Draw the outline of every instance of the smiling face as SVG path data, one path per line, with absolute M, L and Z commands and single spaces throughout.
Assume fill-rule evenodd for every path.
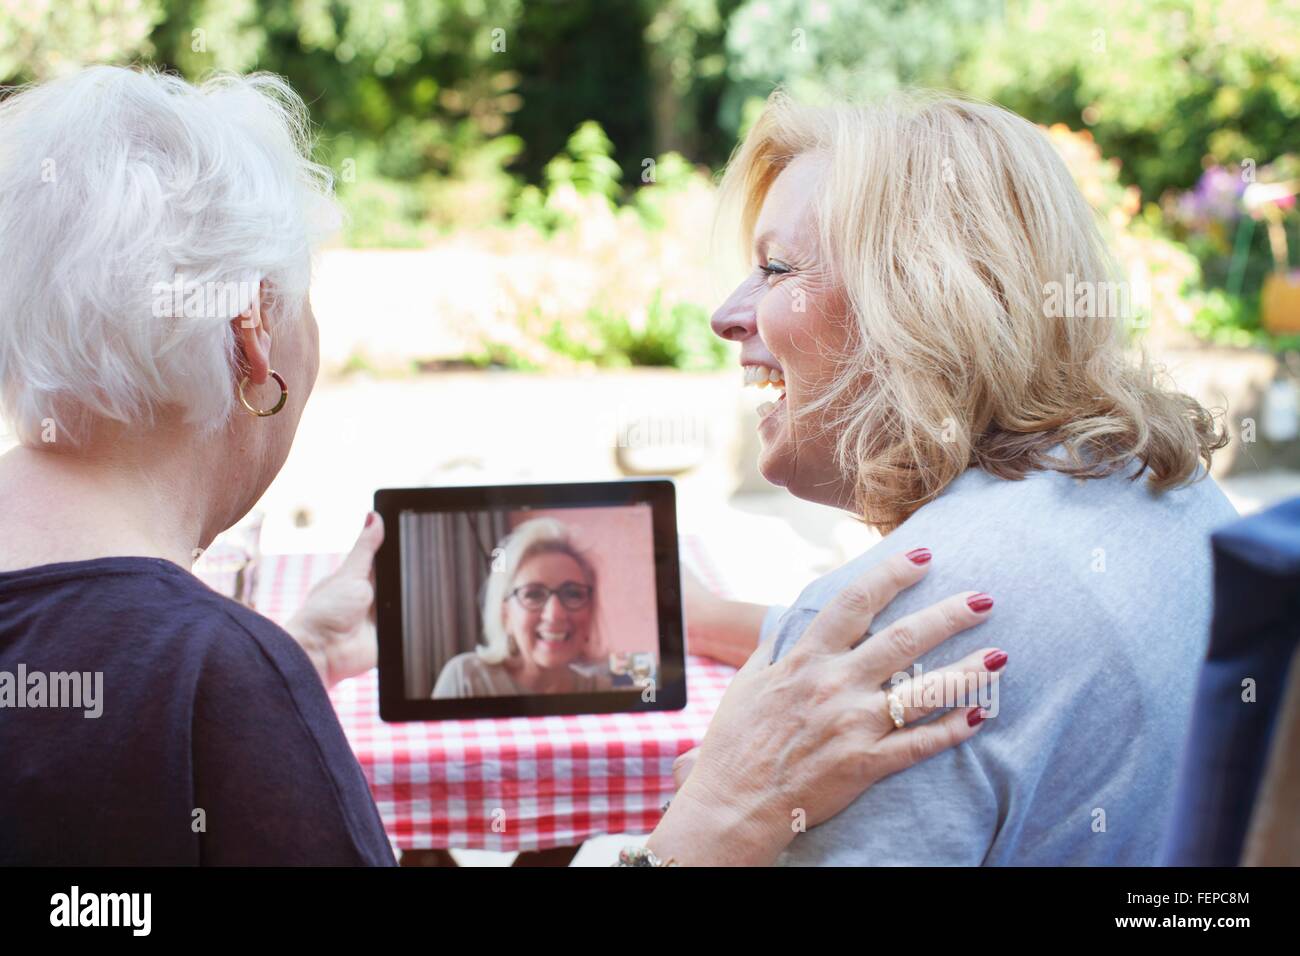
M 828 410 L 807 408 L 831 385 L 850 340 L 844 297 L 819 249 L 815 199 L 826 170 L 825 156 L 807 153 L 791 162 L 776 178 L 764 200 L 754 231 L 754 269 L 712 316 L 712 329 L 722 338 L 740 343 L 745 385 L 775 388 L 775 400 L 761 405 L 758 429 L 762 447 L 758 466 L 765 479 L 806 500 L 852 509 L 852 481 L 841 475 L 834 462 L 835 437 L 828 425 Z
M 503 606 L 503 626 L 519 649 L 525 667 L 545 671 L 566 668 L 584 655 L 590 639 L 592 608 L 588 581 L 581 565 L 571 555 L 561 552 L 546 552 L 529 557 L 520 563 Z M 550 589 L 540 607 L 532 610 L 524 605 L 530 601 L 529 589 L 537 589 L 534 596 L 542 596 L 541 588 Z M 565 607 L 566 594 L 572 604 L 576 599 L 582 591 L 586 591 L 588 600 L 580 607 Z

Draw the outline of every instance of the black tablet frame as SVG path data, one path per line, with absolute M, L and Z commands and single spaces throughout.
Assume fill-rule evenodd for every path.
M 655 478 L 589 483 L 535 484 L 379 489 L 374 495 L 374 508 L 384 520 L 385 540 L 376 555 L 376 617 L 379 646 L 380 719 L 390 722 L 680 710 L 686 706 L 685 647 L 674 484 L 671 479 Z M 659 640 L 659 681 L 650 700 L 645 700 L 641 688 L 590 693 L 417 700 L 404 697 L 404 663 L 400 568 L 400 513 L 404 511 L 442 512 L 606 507 L 649 503 L 652 512 Z

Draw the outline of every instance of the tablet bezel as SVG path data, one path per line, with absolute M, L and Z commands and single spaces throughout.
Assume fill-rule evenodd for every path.
M 543 716 L 606 713 L 638 713 L 679 710 L 686 706 L 685 647 L 674 486 L 673 480 L 657 478 L 583 483 L 497 485 L 379 489 L 374 495 L 374 508 L 384 520 L 385 540 L 376 555 L 376 618 L 379 646 L 380 718 L 386 722 Z M 646 702 L 640 689 L 571 694 L 416 700 L 405 698 L 400 568 L 400 513 L 404 511 L 442 512 L 609 507 L 638 504 L 651 505 L 659 635 L 659 685 L 654 688 L 654 699 Z

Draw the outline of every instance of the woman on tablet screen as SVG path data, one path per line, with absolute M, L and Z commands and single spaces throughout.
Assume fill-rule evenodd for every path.
M 588 692 L 612 689 L 609 669 L 594 661 L 597 576 L 590 562 L 574 544 L 565 525 L 552 518 L 538 518 L 521 523 L 500 545 L 501 563 L 488 578 L 483 605 L 484 646 L 453 657 L 441 671 L 433 692 L 433 698 L 450 698 Z

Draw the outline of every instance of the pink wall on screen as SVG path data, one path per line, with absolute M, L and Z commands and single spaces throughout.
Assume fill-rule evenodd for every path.
M 612 507 L 541 509 L 510 513 L 510 528 L 532 518 L 547 517 L 558 519 L 571 529 L 573 540 L 588 557 L 598 576 L 599 622 L 604 643 L 610 651 L 651 652 L 658 656 L 657 602 L 655 584 L 652 513 L 650 505 Z

